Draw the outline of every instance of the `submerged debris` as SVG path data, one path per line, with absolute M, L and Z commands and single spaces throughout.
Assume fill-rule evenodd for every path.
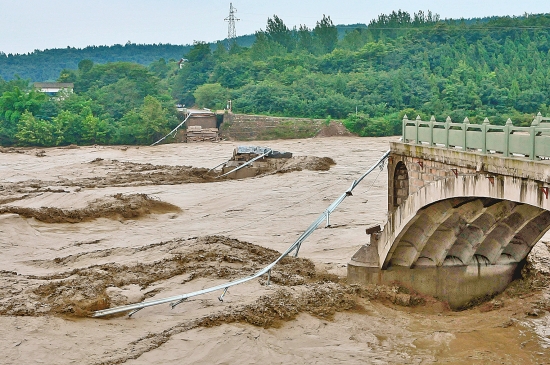
M 252 177 L 268 173 L 280 173 L 305 170 L 320 171 L 325 171 L 329 170 L 331 166 L 336 164 L 334 160 L 328 157 L 321 158 L 312 156 L 294 157 L 292 153 L 276 151 L 267 147 L 251 146 L 240 146 L 234 149 L 232 158 L 225 163 L 221 169 L 221 176 L 228 176 L 229 178 L 238 179 Z

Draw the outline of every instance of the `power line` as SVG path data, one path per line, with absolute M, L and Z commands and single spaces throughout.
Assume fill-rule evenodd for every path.
M 233 7 L 232 3 L 230 3 L 230 9 L 229 16 L 223 20 L 228 21 L 228 28 L 227 45 L 227 49 L 230 50 L 235 40 L 236 36 L 235 22 L 241 20 L 235 17 L 235 15 L 237 9 Z
M 550 29 L 550 26 L 467 26 L 460 26 L 443 24 L 446 28 L 440 27 L 429 26 L 421 27 L 412 27 L 408 26 L 398 27 L 393 27 L 385 26 L 387 27 L 368 26 L 360 29 L 375 30 L 407 30 L 430 31 L 472 31 L 495 30 L 545 30 Z M 358 27 L 345 25 L 347 26 L 338 25 L 339 28 Z

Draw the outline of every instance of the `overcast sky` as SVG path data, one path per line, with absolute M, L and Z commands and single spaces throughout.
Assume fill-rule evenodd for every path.
M 0 0 L 0 53 L 25 53 L 43 49 L 71 47 L 83 48 L 89 45 L 103 45 L 124 44 L 129 41 L 136 43 L 156 43 L 191 44 L 195 41 L 217 41 L 227 37 L 228 23 L 223 20 L 228 16 L 230 1 L 211 0 L 19 0 Z M 237 10 L 236 16 L 240 19 L 236 24 L 237 35 L 253 34 L 257 30 L 265 28 L 268 17 L 279 16 L 289 28 L 303 24 L 312 29 L 324 14 L 330 16 L 334 24 L 367 23 L 381 14 L 401 9 L 411 13 L 430 10 L 444 18 L 467 18 L 497 15 L 522 15 L 526 13 L 550 13 L 550 0 L 442 0 L 436 1 L 414 0 L 403 1 L 393 0 L 314 0 L 234 0 L 233 5 Z

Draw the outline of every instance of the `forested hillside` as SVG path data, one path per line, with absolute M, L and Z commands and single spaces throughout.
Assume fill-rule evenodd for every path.
M 70 47 L 59 49 L 37 50 L 27 54 L 7 54 L 0 52 L 0 77 L 7 81 L 17 78 L 29 79 L 34 82 L 53 81 L 57 79 L 61 70 L 66 69 L 76 69 L 78 64 L 81 60 L 88 59 L 96 63 L 101 64 L 112 62 L 132 62 L 146 66 L 162 58 L 166 60 L 178 60 L 191 49 L 191 45 L 152 44 L 154 45 L 138 44 L 129 42 L 124 45 L 102 46 L 91 46 L 81 49 Z M 254 36 L 249 35 L 236 38 L 236 42 L 242 46 L 250 46 L 254 40 Z M 211 47 L 215 48 L 216 44 L 212 42 Z
M 235 50 L 232 54 L 206 54 L 174 77 L 173 90 L 182 91 L 180 102 L 215 107 L 215 103 L 207 98 L 217 94 L 217 100 L 232 98 L 234 106 L 239 112 L 322 118 L 348 118 L 347 125 L 357 133 L 372 135 L 384 135 L 400 131 L 400 119 L 405 112 L 414 118 L 418 113 L 425 117 L 434 114 L 440 121 L 449 115 L 455 120 L 463 120 L 467 115 L 473 123 L 489 116 L 493 122 L 502 123 L 509 117 L 516 121 L 528 122 L 538 110 L 547 115 L 550 95 L 550 15 L 535 15 L 518 18 L 495 18 L 482 22 L 443 21 L 429 12 L 410 15 L 404 11 L 381 16 L 369 24 L 368 28 L 349 31 L 339 42 L 331 23 L 321 21 L 311 33 L 307 29 L 291 32 L 279 18 L 269 20 L 265 33 L 259 33 L 251 48 Z M 200 87 L 192 85 L 202 76 Z
M 304 26 L 290 30 L 278 16 L 269 18 L 264 31 L 257 32 L 250 47 L 234 45 L 229 52 L 220 42 L 216 47 L 197 41 L 183 56 L 188 60 L 180 66 L 164 58 L 145 66 L 132 63 L 97 64 L 89 60 L 80 61 L 74 69 L 65 68 L 58 76 L 59 81 L 75 83 L 75 93 L 59 99 L 49 99 L 35 92 L 27 92 L 24 80 L 0 81 L 0 144 L 47 145 L 74 143 L 150 143 L 177 123 L 173 105 L 177 103 L 198 107 L 223 108 L 231 98 L 234 112 L 312 118 L 342 119 L 349 129 L 362 135 L 385 135 L 400 133 L 401 119 L 405 113 L 414 118 L 419 113 L 424 119 L 434 114 L 439 121 L 449 116 L 458 122 L 467 117 L 475 123 L 488 116 L 492 123 L 503 123 L 509 117 L 516 123 L 529 123 L 536 112 L 550 113 L 550 14 L 468 20 L 442 20 L 431 12 L 411 14 L 399 11 L 380 16 L 365 26 L 350 28 L 340 37 L 329 16 L 324 16 L 312 30 Z

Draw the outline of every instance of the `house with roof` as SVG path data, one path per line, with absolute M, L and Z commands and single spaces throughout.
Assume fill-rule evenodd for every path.
M 69 93 L 73 93 L 74 83 L 68 83 L 48 82 L 34 82 L 34 88 L 39 91 L 44 93 L 50 96 L 55 96 L 61 91 L 65 91 Z

